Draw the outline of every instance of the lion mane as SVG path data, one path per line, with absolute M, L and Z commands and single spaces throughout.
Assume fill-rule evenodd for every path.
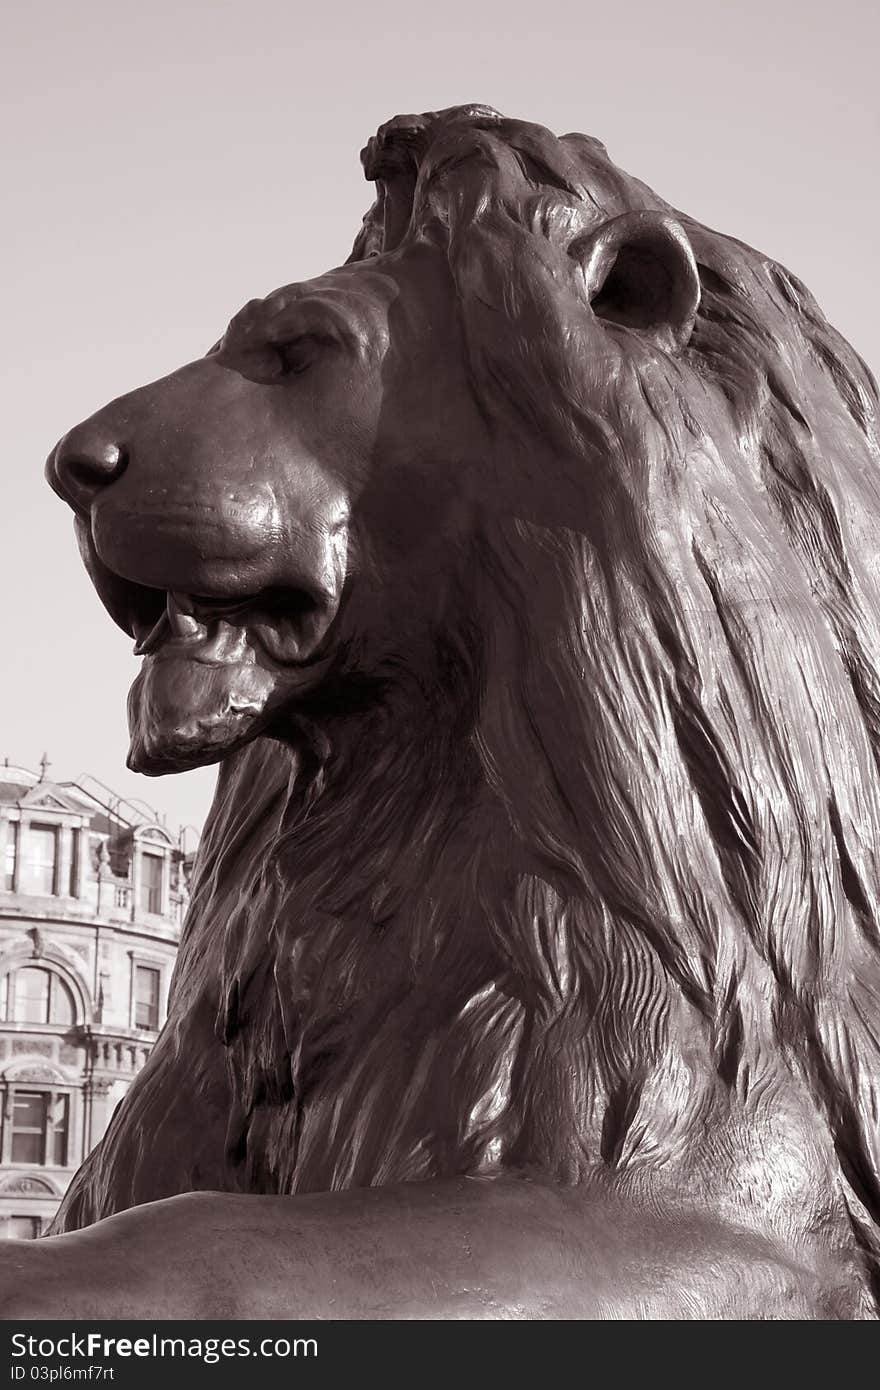
M 593 308 L 622 349 L 612 369 L 583 350 L 580 305 L 557 270 L 559 243 L 624 213 L 671 208 L 614 165 L 600 142 L 506 119 L 481 106 L 389 121 L 361 156 L 379 190 L 351 259 L 391 256 L 417 239 L 445 249 L 470 382 L 504 465 L 497 512 L 481 514 L 442 623 L 419 669 L 400 670 L 328 737 L 319 713 L 299 716 L 291 748 L 262 738 L 225 761 L 203 843 L 164 1036 L 68 1197 L 60 1226 L 72 1228 L 139 1201 L 197 1187 L 285 1194 L 526 1167 L 574 1184 L 593 1173 L 680 1184 L 684 1173 L 725 1168 L 743 1190 L 758 1182 L 748 1135 L 769 1136 L 793 1154 L 811 1132 L 863 1246 L 873 1249 L 880 1212 L 878 1057 L 880 1017 L 880 681 L 877 390 L 869 371 L 794 276 L 771 259 L 678 213 L 698 263 L 702 294 L 693 332 L 681 353 L 665 352 L 636 331 L 623 279 L 639 281 L 638 261 L 612 272 Z

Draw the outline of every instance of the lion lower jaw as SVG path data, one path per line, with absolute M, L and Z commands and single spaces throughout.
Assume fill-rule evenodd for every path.
M 149 775 L 161 775 L 211 763 L 249 741 L 264 728 L 278 680 L 277 675 L 255 662 L 211 664 L 186 655 L 148 656 L 129 693 L 128 710 L 131 741 L 127 762 L 130 769 Z

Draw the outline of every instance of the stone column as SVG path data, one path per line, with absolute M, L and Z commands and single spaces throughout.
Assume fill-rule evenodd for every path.
M 104 1135 L 111 1118 L 109 1100 L 111 1081 L 99 1078 L 91 1078 L 86 1086 L 87 1096 L 87 1114 L 83 1132 L 82 1156 L 83 1160 Z
M 13 836 L 14 832 L 12 826 L 5 816 L 0 816 L 0 871 L 3 875 L 3 881 L 0 888 L 6 889 L 6 855 L 7 845 L 10 841 L 14 842 Z
M 56 892 L 59 896 L 66 897 L 70 896 L 70 887 L 72 844 L 72 836 L 71 827 L 67 824 L 61 824 L 56 831 L 57 838 L 56 877 Z
M 79 829 L 79 857 L 76 888 L 78 898 L 88 898 L 88 877 L 90 865 L 89 823 L 84 820 Z
M 15 859 L 13 891 L 18 894 L 21 890 L 21 869 L 24 844 L 30 825 L 30 819 L 22 814 L 18 824 L 17 839 L 17 851 Z
M 141 876 L 141 852 L 138 843 L 133 840 L 129 873 L 129 878 L 131 889 L 130 917 L 134 922 L 139 907 Z
M 13 1110 L 14 1098 L 12 1086 L 8 1082 L 3 1084 L 2 1091 L 2 1115 L 3 1119 L 2 1136 L 2 1150 L 0 1150 L 0 1163 L 6 1164 L 10 1162 L 11 1154 Z

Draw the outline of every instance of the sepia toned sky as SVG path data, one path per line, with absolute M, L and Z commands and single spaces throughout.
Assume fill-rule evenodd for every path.
M 60 435 L 107 400 L 207 351 L 240 303 L 344 260 L 370 197 L 357 154 L 377 125 L 392 114 L 479 100 L 562 132 L 580 129 L 603 139 L 613 157 L 675 205 L 779 258 L 809 284 L 828 315 L 875 369 L 880 368 L 880 278 L 878 272 L 880 89 L 877 79 L 880 7 L 865 0 L 622 0 L 601 4 L 588 0 L 311 1 L 287 0 L 5 0 L 0 28 L 3 165 L 3 458 L 0 488 L 0 578 L 3 619 L 0 658 L 0 757 L 35 766 L 45 748 L 60 779 L 90 771 L 126 794 L 146 797 L 175 823 L 199 822 L 208 806 L 212 770 L 152 781 L 126 772 L 125 694 L 138 666 L 129 639 L 107 619 L 79 564 L 68 513 L 42 482 L 43 459 Z

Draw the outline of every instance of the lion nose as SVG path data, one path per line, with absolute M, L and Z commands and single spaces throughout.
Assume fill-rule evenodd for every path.
M 74 427 L 58 444 L 47 462 L 47 477 L 51 486 L 75 509 L 87 511 L 98 493 L 122 474 L 127 464 L 127 454 L 123 445 L 103 437 L 88 425 Z

